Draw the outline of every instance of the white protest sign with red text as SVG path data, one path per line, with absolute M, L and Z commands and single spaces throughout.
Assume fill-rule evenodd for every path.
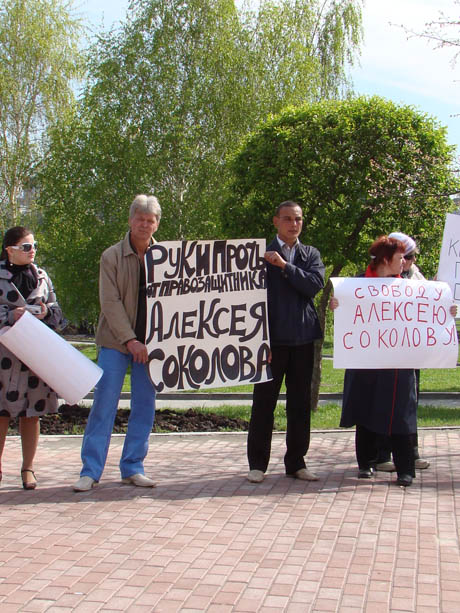
M 334 368 L 454 368 L 457 362 L 458 344 L 455 322 L 449 311 L 453 302 L 451 289 L 446 283 L 423 280 L 415 281 L 399 278 L 331 278 L 339 305 L 334 311 Z

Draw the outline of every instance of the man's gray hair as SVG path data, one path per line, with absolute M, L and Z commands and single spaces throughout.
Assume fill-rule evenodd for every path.
M 161 219 L 161 208 L 156 197 L 151 195 L 140 194 L 135 197 L 130 207 L 129 215 L 129 219 L 132 219 L 137 213 L 146 214 L 152 214 L 156 216 L 158 221 Z

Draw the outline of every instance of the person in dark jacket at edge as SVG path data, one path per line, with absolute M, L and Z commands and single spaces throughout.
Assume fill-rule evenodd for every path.
M 255 385 L 247 445 L 249 467 L 248 480 L 253 483 L 263 482 L 269 462 L 275 409 L 284 377 L 286 388 L 286 413 L 287 417 L 286 450 L 284 461 L 286 474 L 291 477 L 311 481 L 319 480 L 317 475 L 307 469 L 304 458 L 308 451 L 310 439 L 311 384 L 314 356 L 313 341 L 323 336 L 312 298 L 324 287 L 324 267 L 318 250 L 314 247 L 302 244 L 299 240 L 303 225 L 302 208 L 294 201 L 284 201 L 278 207 L 272 221 L 278 233 L 264 254 L 267 270 L 267 294 L 271 352 L 271 370 L 273 379 Z

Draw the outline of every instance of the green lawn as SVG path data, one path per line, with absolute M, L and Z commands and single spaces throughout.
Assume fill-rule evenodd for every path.
M 460 392 L 460 385 L 459 368 L 455 369 L 431 369 L 423 370 L 421 374 L 421 391 L 429 391 Z M 428 406 L 421 406 L 418 413 L 418 427 L 449 426 L 460 425 L 460 408 L 452 408 Z M 320 406 L 312 415 L 312 429 L 325 429 L 338 428 L 340 419 L 340 407 L 334 403 L 328 403 Z M 333 368 L 332 359 L 324 359 L 322 376 L 321 393 L 342 393 L 344 370 Z M 250 406 L 234 406 L 226 405 L 226 406 L 207 408 L 202 406 L 198 411 L 224 415 L 231 418 L 239 418 L 249 421 L 250 415 Z M 275 412 L 275 430 L 284 431 L 286 427 L 285 407 L 279 403 Z M 252 392 L 252 385 L 241 385 L 243 386 L 230 387 L 199 391 L 218 392 Z M 96 348 L 91 345 L 81 345 L 77 347 L 89 358 L 96 362 Z M 128 375 L 122 391 L 130 391 L 130 381 Z
M 431 391 L 460 392 L 460 383 L 459 368 L 454 369 L 428 369 L 422 370 L 421 376 L 420 387 L 421 391 Z M 322 366 L 322 374 L 321 393 L 341 393 L 343 386 L 344 369 L 334 369 L 332 363 L 332 359 L 324 359 Z M 252 385 L 242 385 L 240 386 L 228 387 L 198 390 L 200 393 L 207 392 L 252 392 Z M 96 349 L 94 345 L 78 345 L 77 348 L 83 352 L 86 356 L 96 362 Z M 130 381 L 128 375 L 124 382 L 123 391 L 130 392 Z
M 425 392 L 460 392 L 460 378 L 459 367 L 455 369 L 424 369 L 421 371 L 420 384 L 420 391 Z M 332 365 L 332 360 L 323 360 L 322 371 L 321 393 L 333 393 L 342 392 L 343 385 L 344 369 L 334 369 Z

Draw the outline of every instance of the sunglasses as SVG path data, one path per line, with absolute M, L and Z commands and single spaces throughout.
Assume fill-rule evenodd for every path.
M 27 253 L 31 251 L 32 249 L 37 250 L 38 244 L 37 246 L 37 242 L 33 242 L 35 243 L 24 243 L 20 245 L 15 246 L 11 246 L 12 249 L 19 250 Z

